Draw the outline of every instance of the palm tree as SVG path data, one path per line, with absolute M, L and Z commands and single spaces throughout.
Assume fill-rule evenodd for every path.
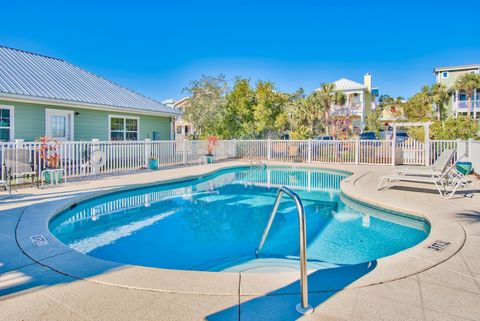
M 438 115 L 437 116 L 440 121 L 443 120 L 443 117 L 445 113 L 445 107 L 447 104 L 450 98 L 448 94 L 446 86 L 438 83 L 433 85 L 432 86 L 430 90 L 430 95 L 433 103 L 437 106 L 437 111 Z
M 478 74 L 468 73 L 461 76 L 455 81 L 454 88 L 456 90 L 465 92 L 467 97 L 468 111 L 468 115 L 470 118 L 472 111 L 472 97 L 474 93 L 475 89 L 480 88 L 480 75 Z
M 330 113 L 333 103 L 337 101 L 344 100 L 341 95 L 335 95 L 334 91 L 335 85 L 332 83 L 323 83 L 318 91 L 319 99 L 320 99 L 321 107 L 323 111 L 323 116 L 325 124 L 325 134 L 329 135 L 329 117 Z

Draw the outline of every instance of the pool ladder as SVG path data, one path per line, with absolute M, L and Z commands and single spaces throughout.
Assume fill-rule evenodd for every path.
M 311 314 L 313 311 L 313 307 L 308 304 L 308 295 L 307 272 L 306 242 L 306 220 L 304 208 L 300 196 L 285 186 L 282 186 L 278 191 L 274 206 L 264 231 L 259 245 L 255 252 L 257 259 L 263 247 L 277 212 L 281 200 L 283 195 L 284 194 L 288 195 L 295 203 L 297 209 L 299 226 L 300 259 L 300 275 L 301 297 L 301 303 L 297 304 L 296 309 L 300 314 Z

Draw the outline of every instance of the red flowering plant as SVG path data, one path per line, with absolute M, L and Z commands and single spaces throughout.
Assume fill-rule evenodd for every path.
M 44 162 L 48 168 L 55 169 L 59 167 L 60 160 L 60 156 L 58 153 L 58 149 L 59 141 L 51 139 L 47 136 L 43 136 L 37 139 L 40 143 L 39 151 L 40 157 Z
M 213 154 L 215 147 L 216 146 L 219 139 L 218 138 L 218 137 L 212 135 L 207 138 L 208 145 L 207 146 L 207 156 L 213 156 Z

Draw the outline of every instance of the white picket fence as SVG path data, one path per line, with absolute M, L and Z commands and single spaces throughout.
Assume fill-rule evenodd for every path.
M 216 160 L 239 158 L 253 160 L 267 160 L 287 162 L 306 162 L 348 164 L 366 164 L 381 165 L 412 164 L 423 165 L 427 163 L 431 164 L 444 150 L 449 148 L 456 149 L 458 158 L 468 152 L 470 161 L 480 169 L 480 142 L 455 140 L 447 141 L 430 141 L 426 147 L 424 143 L 411 140 L 395 144 L 394 150 L 392 141 L 382 140 L 335 140 L 329 141 L 299 140 L 220 140 L 215 147 L 214 154 Z M 59 159 L 59 168 L 64 169 L 67 177 L 80 177 L 101 174 L 130 172 L 144 169 L 148 167 L 148 160 L 152 157 L 158 159 L 159 167 L 166 167 L 199 163 L 199 158 L 207 154 L 208 143 L 204 141 L 103 141 L 93 140 L 88 141 L 62 142 L 56 146 Z M 46 162 L 40 157 L 40 143 L 18 141 L 14 143 L 0 143 L 0 149 L 2 169 L 2 181 L 6 176 L 4 165 L 12 155 L 12 150 L 23 152 L 13 154 L 18 155 L 22 154 L 22 161 L 28 163 L 40 175 L 47 166 Z M 106 163 L 95 173 L 89 165 L 90 156 L 94 150 L 102 150 L 106 156 Z M 18 166 L 19 160 L 15 161 L 13 166 Z M 17 168 L 11 168 L 14 173 Z

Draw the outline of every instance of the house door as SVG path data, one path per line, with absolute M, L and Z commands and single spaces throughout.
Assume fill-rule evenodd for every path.
M 74 115 L 73 111 L 62 110 L 46 109 L 46 128 L 45 135 L 51 138 L 62 141 L 68 141 L 74 139 L 73 131 Z

